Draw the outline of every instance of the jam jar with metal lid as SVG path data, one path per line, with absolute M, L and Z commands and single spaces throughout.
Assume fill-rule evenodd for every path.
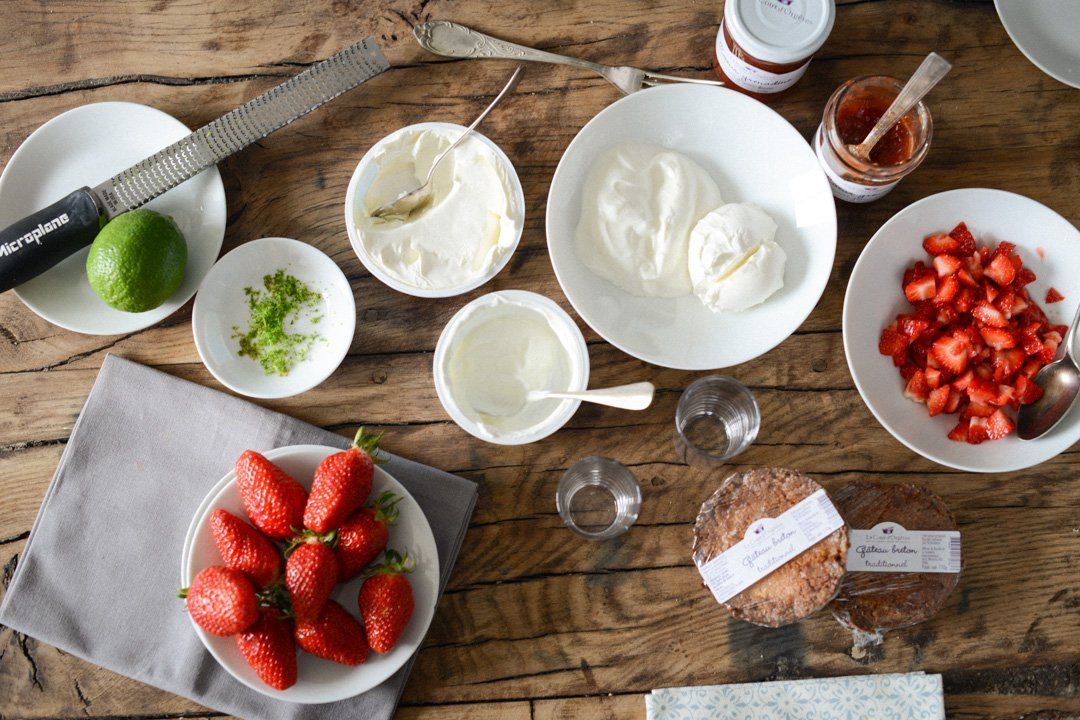
M 903 81 L 885 76 L 863 76 L 846 81 L 831 96 L 826 106 L 822 122 L 814 136 L 813 146 L 819 162 L 829 180 L 835 197 L 852 203 L 867 203 L 884 196 L 904 177 L 917 168 L 928 152 L 932 135 L 932 119 L 927 106 L 921 101 L 890 128 L 869 154 L 869 163 L 850 152 L 847 147 L 862 142 L 902 89 Z
M 806 71 L 812 57 L 828 38 L 835 20 L 835 0 L 727 0 L 724 9 L 724 17 L 717 36 L 714 55 L 714 67 L 719 78 L 731 87 L 760 98 L 786 90 L 796 83 Z

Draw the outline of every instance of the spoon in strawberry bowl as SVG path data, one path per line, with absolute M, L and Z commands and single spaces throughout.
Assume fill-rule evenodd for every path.
M 865 162 L 870 162 L 870 152 L 892 127 L 939 83 L 951 69 L 951 64 L 937 53 L 930 53 L 924 60 L 865 138 L 861 143 L 848 145 L 846 150 Z
M 1044 367 L 1035 375 L 1034 382 L 1044 390 L 1043 396 L 1034 403 L 1020 406 L 1017 419 L 1017 435 L 1023 440 L 1035 439 L 1047 433 L 1059 423 L 1073 405 L 1080 390 L 1080 365 L 1074 353 L 1073 348 L 1077 328 L 1080 323 L 1080 306 L 1079 306 L 1061 345 L 1064 349 L 1062 356 Z

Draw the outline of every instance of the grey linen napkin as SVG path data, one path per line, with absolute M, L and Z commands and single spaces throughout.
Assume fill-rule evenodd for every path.
M 348 447 L 346 438 L 252 404 L 114 356 L 108 356 L 80 415 L 39 512 L 0 611 L 0 623 L 108 669 L 180 695 L 217 710 L 252 720 L 356 719 L 383 720 L 392 715 L 408 675 L 411 662 L 384 683 L 359 697 L 323 705 L 301 705 L 273 700 L 242 685 L 217 664 L 195 635 L 182 603 L 176 597 L 181 549 L 189 522 L 207 492 L 230 468 L 244 449 L 264 451 L 285 445 L 312 444 Z M 440 594 L 456 558 L 478 495 L 475 483 L 396 456 L 384 467 L 408 489 L 425 512 L 434 533 L 442 571 Z

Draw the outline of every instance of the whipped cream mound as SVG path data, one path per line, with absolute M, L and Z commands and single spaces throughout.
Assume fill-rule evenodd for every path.
M 567 391 L 574 376 L 567 341 L 555 325 L 556 321 L 540 308 L 496 297 L 491 302 L 474 307 L 462 322 L 446 357 L 445 371 L 450 391 L 461 411 L 489 437 L 509 438 L 528 433 L 548 419 L 559 407 L 562 401 L 556 399 L 526 400 L 530 390 Z
M 596 274 L 635 296 L 676 297 L 688 295 L 692 292 L 687 253 L 691 231 L 704 215 L 722 203 L 720 191 L 708 173 L 685 155 L 650 144 L 626 143 L 609 149 L 590 170 L 584 188 L 581 217 L 576 230 L 576 252 L 580 261 Z
M 785 251 L 774 241 L 777 228 L 775 221 L 760 207 L 749 203 L 732 203 L 720 207 L 704 216 L 695 226 L 690 236 L 688 269 L 694 292 L 712 312 L 737 312 L 760 304 L 782 287 L 786 257 Z
M 425 290 L 447 290 L 462 287 L 490 274 L 513 248 L 520 232 L 521 209 L 516 207 L 514 187 L 495 152 L 476 136 L 468 137 L 438 165 L 434 176 L 432 201 L 407 217 L 380 219 L 369 216 L 372 211 L 422 183 L 437 156 L 453 142 L 460 130 L 428 129 L 405 132 L 383 144 L 371 161 L 377 174 L 357 207 L 357 229 L 362 243 L 372 261 L 390 277 L 410 287 Z

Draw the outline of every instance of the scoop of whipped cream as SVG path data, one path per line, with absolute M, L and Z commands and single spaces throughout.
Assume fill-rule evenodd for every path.
M 467 138 L 437 166 L 432 182 L 432 202 L 405 218 L 378 219 L 370 216 L 370 212 L 422 183 L 437 156 L 449 146 L 460 130 L 429 129 L 404 132 L 383 144 L 371 160 L 377 174 L 357 207 L 357 231 L 370 259 L 389 276 L 411 287 L 428 290 L 442 290 L 460 287 L 489 274 L 515 245 L 520 229 L 521 209 L 516 207 L 515 192 L 506 172 L 494 151 L 474 135 Z
M 786 255 L 774 239 L 778 225 L 762 208 L 750 203 L 731 203 L 720 207 L 704 216 L 694 227 L 689 242 L 689 270 L 694 292 L 711 311 L 718 312 L 741 311 L 761 303 L 782 287 Z
M 692 293 L 687 252 L 691 231 L 700 218 L 722 203 L 719 189 L 707 172 L 685 155 L 650 144 L 629 143 L 616 146 L 606 152 L 590 170 L 584 188 L 581 217 L 576 230 L 576 250 L 579 260 L 595 273 L 635 296 L 679 297 Z

